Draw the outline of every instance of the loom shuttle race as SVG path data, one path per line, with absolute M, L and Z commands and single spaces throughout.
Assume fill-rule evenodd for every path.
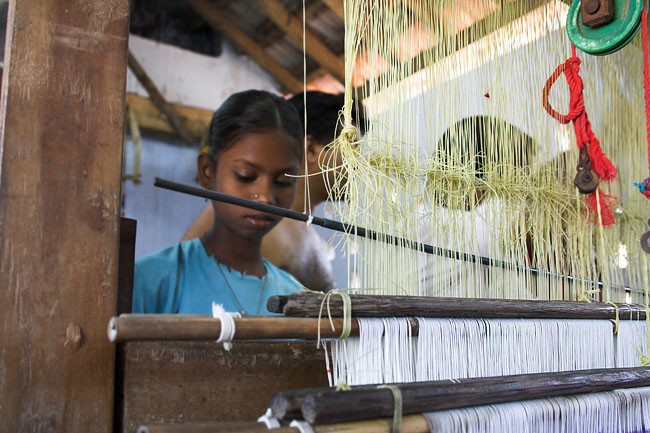
M 305 178 L 322 176 L 331 199 L 329 219 L 259 201 L 255 191 L 241 197 L 155 177 L 154 186 L 330 229 L 344 263 L 335 270 L 347 283 L 324 294 L 310 290 L 267 297 L 268 316 L 233 313 L 213 304 L 213 314 L 118 314 L 108 322 L 108 340 L 116 345 L 121 373 L 116 382 L 123 422 L 143 433 L 218 432 L 338 433 L 401 432 L 650 432 L 650 297 L 648 209 L 650 194 L 650 80 L 647 39 L 647 0 L 440 1 L 436 0 L 316 0 L 312 1 L 246 0 L 242 3 L 258 9 L 301 50 L 301 68 L 317 64 L 345 91 L 335 130 L 317 160 L 322 173 L 304 172 Z M 187 1 L 226 34 L 229 27 L 205 0 Z M 332 39 L 320 44 L 318 32 L 334 22 L 339 22 L 339 53 Z M 298 94 L 304 85 L 289 79 L 282 86 Z

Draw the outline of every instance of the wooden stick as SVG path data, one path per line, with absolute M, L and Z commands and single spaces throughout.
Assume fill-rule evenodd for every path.
M 395 317 L 500 318 L 540 318 L 563 319 L 616 319 L 616 309 L 611 304 L 564 301 L 518 300 L 400 296 L 367 295 L 351 295 L 352 317 L 380 317 L 388 315 Z M 288 316 L 318 317 L 324 295 L 308 293 L 298 293 L 283 297 L 275 296 L 268 299 L 267 309 L 272 312 L 281 312 Z M 645 320 L 645 307 L 637 304 L 618 304 L 619 319 L 630 320 Z M 328 300 L 332 317 L 342 317 L 343 313 L 342 297 L 334 295 Z
M 219 423 L 203 423 L 181 424 L 158 424 L 146 426 L 142 426 L 138 429 L 138 433 L 246 433 L 269 432 L 269 430 L 264 424 L 255 422 L 221 422 Z M 277 429 L 272 429 L 273 433 L 299 433 L 298 428 L 288 427 L 284 427 Z
M 200 424 L 178 424 L 142 426 L 137 433 L 219 433 L 223 432 L 238 433 L 268 433 L 269 431 L 263 424 L 255 423 L 204 423 Z M 312 426 L 315 433 L 391 433 L 392 420 L 387 418 L 325 425 L 318 425 Z M 429 433 L 429 427 L 425 417 L 418 415 L 405 415 L 402 420 L 402 433 Z M 298 428 L 290 427 L 269 430 L 274 433 L 299 433 Z
M 208 315 L 148 314 L 123 314 L 110 320 L 108 327 L 108 336 L 110 341 L 116 342 L 139 341 L 202 340 L 215 340 L 219 338 L 221 330 L 221 322 Z M 273 316 L 247 316 L 239 319 L 234 319 L 236 327 L 235 340 L 280 339 L 297 339 L 316 340 L 319 326 L 322 338 L 336 338 L 340 336 L 343 325 L 343 319 L 333 319 L 334 331 L 328 319 L 324 318 L 320 320 L 312 318 L 289 318 Z M 358 321 L 352 320 L 351 335 L 359 335 Z
M 175 110 L 165 99 L 148 75 L 129 49 L 128 56 L 128 66 L 148 93 L 153 103 L 167 118 L 170 124 L 179 135 L 187 144 L 192 145 L 197 143 L 197 141 L 188 130 L 183 120 L 178 115 Z
M 447 380 L 404 384 L 397 384 L 401 392 L 403 414 L 410 414 L 535 399 L 647 386 L 650 386 L 650 368 L 646 367 L 636 368 L 604 369 L 517 375 L 483 378 Z M 388 389 L 382 388 L 369 390 L 367 386 L 360 390 L 338 391 L 332 388 L 323 388 L 319 393 L 306 397 L 302 405 L 303 418 L 311 423 L 338 423 L 347 421 L 380 418 L 392 416 L 394 408 L 393 393 Z

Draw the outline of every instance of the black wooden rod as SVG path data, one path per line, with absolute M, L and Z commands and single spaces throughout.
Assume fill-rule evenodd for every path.
M 650 368 L 645 367 L 632 368 L 604 369 L 528 374 L 481 378 L 445 380 L 427 382 L 394 384 L 400 389 L 404 415 L 409 414 L 536 399 L 650 386 Z M 348 391 L 337 391 L 333 388 L 312 389 L 308 395 L 298 390 L 284 393 L 286 398 L 296 392 L 295 398 L 302 400 L 301 408 L 304 419 L 311 423 L 320 424 L 337 423 L 367 419 L 390 417 L 393 413 L 394 399 L 391 390 L 366 385 L 352 388 Z
M 317 225 L 328 229 L 395 245 L 400 247 L 407 248 L 438 256 L 474 263 L 480 263 L 485 266 L 499 267 L 504 269 L 525 272 L 529 272 L 534 275 L 539 275 L 553 277 L 590 285 L 595 285 L 601 288 L 605 285 L 599 281 L 586 280 L 576 277 L 522 266 L 507 262 L 473 254 L 459 252 L 378 232 L 361 227 L 325 218 L 314 216 L 284 208 L 206 189 L 176 182 L 156 177 L 154 181 L 154 185 L 161 188 L 248 208 L 283 217 L 304 222 L 311 220 L 311 224 Z M 639 289 L 632 289 L 628 287 L 609 285 L 613 288 L 625 290 L 633 290 L 642 293 Z

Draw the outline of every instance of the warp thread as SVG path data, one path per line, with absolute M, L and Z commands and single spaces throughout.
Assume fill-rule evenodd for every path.
M 647 2 L 644 3 L 642 18 L 643 57 L 644 94 L 646 121 L 646 134 L 648 145 L 648 159 L 649 171 L 650 169 L 650 70 L 648 48 L 647 25 Z M 650 176 L 643 181 L 633 183 L 646 198 L 650 199 Z

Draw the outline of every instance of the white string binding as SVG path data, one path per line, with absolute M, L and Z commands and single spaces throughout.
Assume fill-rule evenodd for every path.
M 313 215 L 310 214 L 308 217 L 308 218 L 306 222 L 307 225 L 311 225 L 313 221 L 314 218 Z
M 300 432 L 301 433 L 315 433 L 313 429 L 309 423 L 305 421 L 294 420 L 288 425 L 291 427 L 297 427 Z
M 223 346 L 226 351 L 230 351 L 232 347 L 232 341 L 235 335 L 236 329 L 234 318 L 241 318 L 241 313 L 230 313 L 225 310 L 222 304 L 217 304 L 213 302 L 212 305 L 212 313 L 214 319 L 220 319 L 221 325 L 220 335 L 216 343 L 223 343 Z
M 264 415 L 260 416 L 257 420 L 258 423 L 264 423 L 268 430 L 269 429 L 274 429 L 279 428 L 281 427 L 280 423 L 278 419 L 272 416 L 272 412 L 271 408 L 268 408 L 265 413 Z

